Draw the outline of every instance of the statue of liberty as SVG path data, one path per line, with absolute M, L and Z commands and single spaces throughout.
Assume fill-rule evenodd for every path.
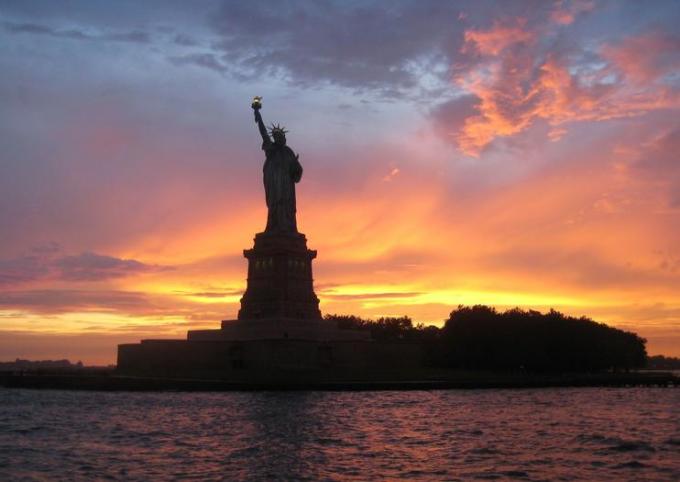
M 263 168 L 263 180 L 268 211 L 265 233 L 297 233 L 296 212 L 295 183 L 300 181 L 303 170 L 298 158 L 291 148 L 286 145 L 286 130 L 278 125 L 272 125 L 268 133 L 259 110 L 262 106 L 260 97 L 255 97 L 251 106 L 254 111 L 256 122 L 263 140 L 262 148 L 265 152 L 266 158 Z

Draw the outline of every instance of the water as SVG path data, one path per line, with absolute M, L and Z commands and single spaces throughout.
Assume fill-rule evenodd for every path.
M 569 389 L 372 392 L 159 393 L 117 393 L 15 390 L 0 389 L 0 480 L 89 480 L 93 479 L 148 480 L 187 479 L 236 480 L 365 480 L 396 479 L 459 480 L 484 479 L 555 480 L 680 480 L 680 389 Z

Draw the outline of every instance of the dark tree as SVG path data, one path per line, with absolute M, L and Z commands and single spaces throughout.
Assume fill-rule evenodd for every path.
M 635 334 L 611 327 L 584 317 L 578 318 L 567 316 L 554 310 L 544 314 L 534 310 L 511 309 L 501 313 L 492 307 L 478 305 L 470 307 L 460 306 L 451 313 L 443 328 L 418 324 L 414 326 L 409 317 L 393 317 L 371 320 L 349 315 L 326 315 L 325 319 L 336 321 L 341 329 L 370 330 L 373 339 L 377 341 L 398 341 L 423 343 L 429 364 L 435 366 L 466 369 L 538 372 L 587 372 L 605 370 L 626 370 L 643 367 L 646 362 L 646 341 Z
M 650 369 L 659 370 L 680 370 L 680 358 L 672 357 L 668 357 L 661 355 L 649 356 L 647 360 L 646 368 Z
M 435 340 L 438 336 L 439 332 L 439 328 L 432 326 L 427 326 L 420 324 L 414 326 L 411 318 L 405 316 L 401 317 L 382 317 L 375 320 L 365 319 L 351 315 L 332 315 L 325 315 L 326 320 L 336 321 L 338 327 L 342 329 L 350 329 L 369 330 L 374 340 L 393 341 L 425 341 L 426 339 Z
M 493 308 L 478 305 L 471 307 L 460 306 L 452 312 L 443 329 L 441 346 L 443 358 L 448 366 L 475 369 L 578 372 L 602 370 L 627 370 L 644 366 L 646 359 L 645 340 L 633 333 L 614 328 L 585 317 L 578 318 L 567 316 L 553 310 L 545 314 L 531 310 L 527 311 L 516 308 L 500 313 Z

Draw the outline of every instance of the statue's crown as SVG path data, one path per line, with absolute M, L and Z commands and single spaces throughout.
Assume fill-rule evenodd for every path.
M 270 134 L 272 135 L 277 134 L 281 134 L 285 135 L 288 131 L 282 126 L 278 124 L 274 124 L 272 123 L 269 129 Z

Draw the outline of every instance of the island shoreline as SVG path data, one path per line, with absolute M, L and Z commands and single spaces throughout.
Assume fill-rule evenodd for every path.
M 111 375 L 47 374 L 0 374 L 0 387 L 6 388 L 142 392 L 180 391 L 195 392 L 259 391 L 367 391 L 404 390 L 496 389 L 614 387 L 662 387 L 675 388 L 680 387 L 680 377 L 668 372 L 654 373 L 538 375 L 486 375 L 430 379 L 390 379 L 360 380 L 344 379 L 322 380 L 318 379 L 264 380 L 229 380 L 190 378 L 155 377 Z

